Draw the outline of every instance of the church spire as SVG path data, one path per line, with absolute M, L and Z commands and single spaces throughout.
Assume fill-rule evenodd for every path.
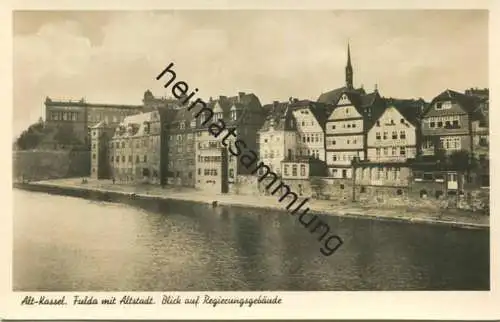
M 353 71 L 351 63 L 350 49 L 350 45 L 348 41 L 347 48 L 347 64 L 345 69 L 346 87 L 350 89 L 354 88 L 353 87 Z

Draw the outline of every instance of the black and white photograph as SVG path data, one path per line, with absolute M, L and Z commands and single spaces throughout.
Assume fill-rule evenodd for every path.
M 489 290 L 489 159 L 488 18 L 487 11 L 173 11 L 132 11 L 20 11 L 14 13 L 14 141 L 13 145 L 14 215 L 13 289 L 23 291 L 316 291 L 403 290 Z
M 134 292 L 255 292 L 262 304 L 280 301 L 278 292 L 359 291 L 490 291 L 490 217 L 489 12 L 485 9 L 340 10 L 238 9 L 70 10 L 12 10 L 12 210 L 12 249 L 11 284 L 13 292 L 48 294 L 36 301 L 49 303 L 52 291 L 68 294 L 59 304 L 93 304 L 94 297 L 70 293 L 129 292 L 128 304 L 149 304 L 149 296 L 133 299 Z M 25 296 L 21 305 L 33 305 L 35 298 Z

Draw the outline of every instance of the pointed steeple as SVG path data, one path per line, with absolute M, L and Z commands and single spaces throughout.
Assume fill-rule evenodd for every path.
M 350 49 L 350 45 L 348 41 L 347 48 L 347 64 L 345 69 L 346 87 L 350 89 L 353 89 L 353 71 L 351 63 Z

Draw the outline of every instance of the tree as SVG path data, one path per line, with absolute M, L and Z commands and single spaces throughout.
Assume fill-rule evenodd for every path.
M 62 125 L 57 128 L 57 129 L 55 134 L 53 138 L 59 144 L 64 145 L 81 144 L 80 140 L 77 138 L 71 125 Z
M 36 123 L 31 125 L 16 139 L 15 144 L 18 149 L 23 150 L 27 150 L 36 148 L 40 142 L 42 138 L 42 133 L 40 133 L 43 128 L 43 123 Z

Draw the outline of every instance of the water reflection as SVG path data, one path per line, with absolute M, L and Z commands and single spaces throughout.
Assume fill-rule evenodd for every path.
M 485 231 L 462 230 L 443 227 L 327 217 L 322 218 L 344 241 L 344 245 L 330 257 L 322 256 L 316 236 L 311 234 L 290 215 L 264 210 L 232 209 L 184 202 L 131 201 L 128 205 L 66 197 L 15 190 L 14 239 L 14 289 L 26 291 L 162 291 L 287 290 L 446 290 L 489 289 L 489 233 Z

